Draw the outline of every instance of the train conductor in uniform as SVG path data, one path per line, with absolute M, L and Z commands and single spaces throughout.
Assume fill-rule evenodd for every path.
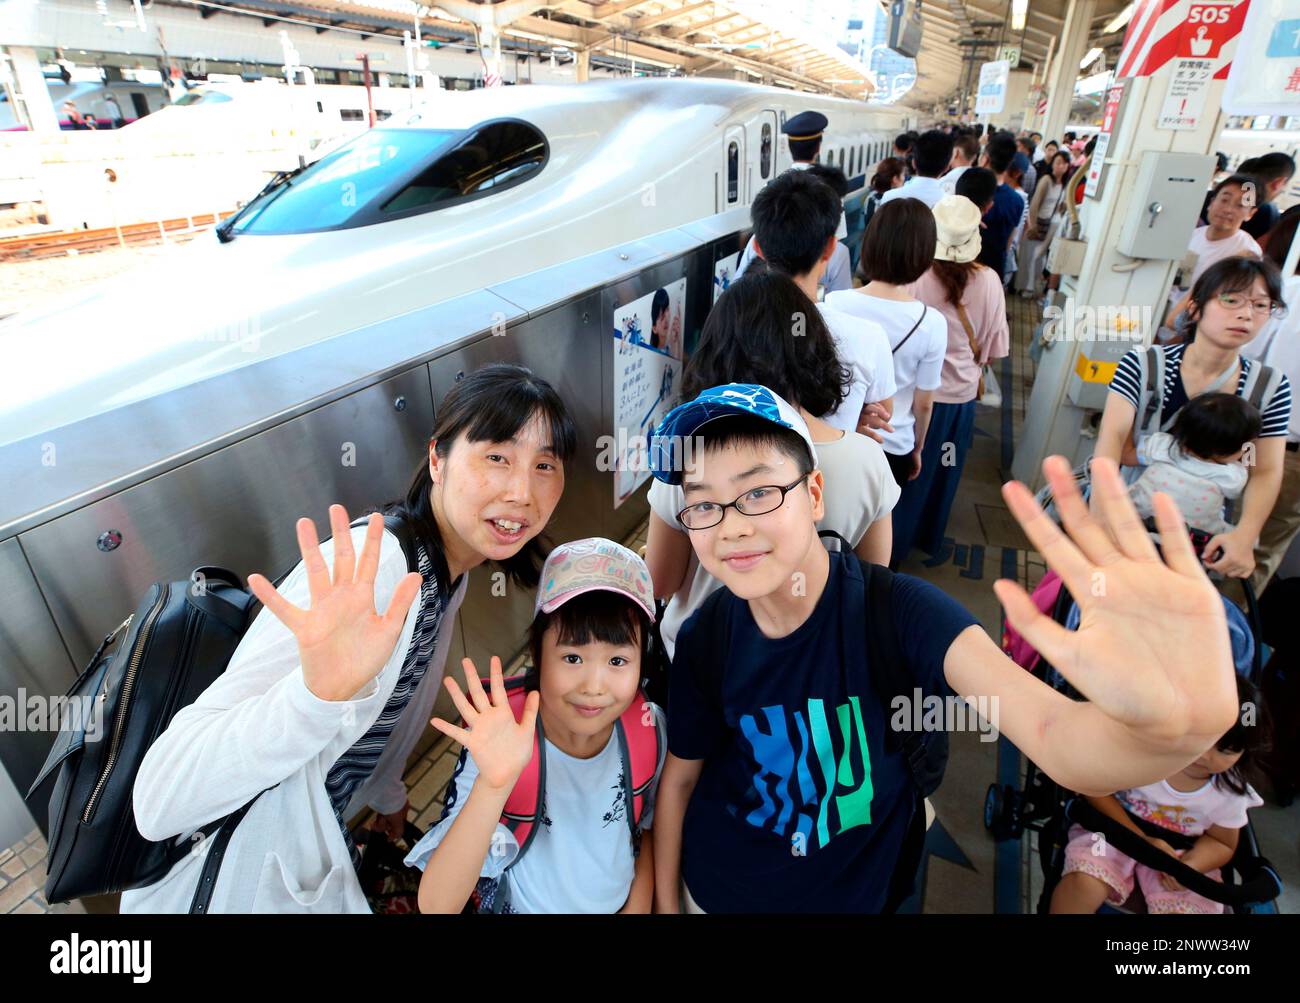
M 788 118 L 781 129 L 787 137 L 793 161 L 792 169 L 806 169 L 814 164 L 821 148 L 823 134 L 828 124 L 826 116 L 816 111 L 809 110 Z M 840 241 L 847 236 L 847 227 L 842 213 L 836 233 L 836 245 L 819 284 L 824 293 L 852 288 L 849 251 Z M 752 235 L 737 267 L 736 278 L 742 275 L 757 253 Z

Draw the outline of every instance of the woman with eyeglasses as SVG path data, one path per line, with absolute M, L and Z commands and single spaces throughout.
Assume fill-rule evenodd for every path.
M 1229 577 L 1248 578 L 1255 569 L 1254 546 L 1279 494 L 1291 406 L 1291 387 L 1286 375 L 1241 355 L 1240 349 L 1255 338 L 1270 317 L 1285 310 L 1279 271 L 1270 261 L 1234 256 L 1215 263 L 1200 276 L 1189 294 L 1187 340 L 1179 344 L 1131 349 L 1118 363 L 1101 421 L 1095 454 L 1137 469 L 1139 462 L 1135 433 L 1140 426 L 1166 432 L 1182 408 L 1197 395 L 1222 391 L 1253 400 L 1263 416 L 1258 437 L 1245 445 L 1249 477 L 1236 527 L 1211 538 L 1203 551 L 1206 567 Z M 1161 354 L 1155 361 L 1164 374 L 1158 394 L 1145 392 L 1152 352 Z M 1151 412 L 1154 424 L 1142 420 Z

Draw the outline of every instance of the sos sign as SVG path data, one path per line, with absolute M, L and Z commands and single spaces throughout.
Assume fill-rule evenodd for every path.
M 1215 59 L 1223 44 L 1238 34 L 1244 14 L 1245 4 L 1223 3 L 1193 3 L 1189 8 L 1187 18 L 1182 27 L 1175 57 Z

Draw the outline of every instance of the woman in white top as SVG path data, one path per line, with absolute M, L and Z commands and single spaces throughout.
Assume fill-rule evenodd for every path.
M 920 278 L 932 265 L 936 244 L 936 227 L 930 208 L 915 199 L 901 199 L 882 205 L 864 233 L 862 259 L 873 280 L 861 289 L 831 293 L 825 301 L 829 307 L 876 322 L 886 331 L 892 349 L 896 390 L 889 422 L 892 428 L 883 432 L 882 441 L 895 479 L 899 486 L 920 473 L 922 451 L 947 344 L 947 324 L 943 316 L 911 296 L 906 287 Z
M 1022 297 L 1031 298 L 1036 296 L 1048 244 L 1049 230 L 1064 205 L 1066 181 L 1070 171 L 1070 159 L 1067 153 L 1059 151 L 1050 159 L 1049 172 L 1039 178 L 1029 206 L 1028 220 L 1021 244 L 1015 284 Z
M 798 408 L 808 424 L 825 481 L 825 516 L 818 527 L 838 533 L 862 560 L 887 565 L 892 545 L 890 512 L 900 494 L 880 445 L 864 435 L 837 429 L 815 415 L 833 412 L 847 391 L 848 377 L 826 326 L 812 302 L 793 280 L 773 270 L 752 271 L 733 283 L 713 307 L 683 378 L 683 399 L 692 399 L 703 389 L 731 382 L 762 384 Z M 671 657 L 681 624 L 720 583 L 699 566 L 687 533 L 676 517 L 686 506 L 681 489 L 655 479 L 649 493 L 651 511 L 646 557 L 658 597 L 670 597 L 660 628 L 666 651 Z M 791 331 L 791 317 L 807 318 L 801 334 Z
M 576 452 L 576 428 L 565 406 L 549 384 L 516 365 L 483 367 L 455 385 L 439 406 L 429 446 L 405 499 L 390 508 L 410 535 L 420 571 L 411 573 L 401 544 L 378 516 L 352 530 L 342 505 L 330 507 L 332 538 L 321 545 L 311 519 L 297 521 L 302 561 L 277 589 L 261 575 L 250 575 L 249 587 L 264 604 L 220 678 L 175 716 L 144 757 L 133 790 L 134 821 L 147 840 L 188 842 L 195 831 L 254 802 L 229 839 L 207 912 L 362 913 L 370 911 L 355 871 L 357 860 L 347 822 L 368 805 L 380 815 L 380 828 L 400 834 L 407 819 L 404 763 L 431 716 L 469 569 L 492 560 L 521 584 L 536 585 L 541 552 L 537 539 L 559 503 L 567 465 Z M 189 910 L 212 840 L 199 837 L 190 852 L 156 883 L 122 893 L 121 912 L 172 913 Z

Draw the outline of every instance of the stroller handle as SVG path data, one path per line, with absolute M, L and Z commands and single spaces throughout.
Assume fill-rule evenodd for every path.
M 1265 858 L 1256 855 L 1251 858 L 1250 874 L 1238 864 L 1242 880 L 1240 884 L 1230 885 L 1212 879 L 1159 849 L 1130 829 L 1098 810 L 1083 797 L 1070 798 L 1065 805 L 1066 817 L 1087 829 L 1102 833 L 1111 844 L 1143 865 L 1171 876 L 1186 888 L 1218 903 L 1234 906 L 1263 903 L 1274 900 L 1281 892 L 1281 883 L 1274 868 Z

